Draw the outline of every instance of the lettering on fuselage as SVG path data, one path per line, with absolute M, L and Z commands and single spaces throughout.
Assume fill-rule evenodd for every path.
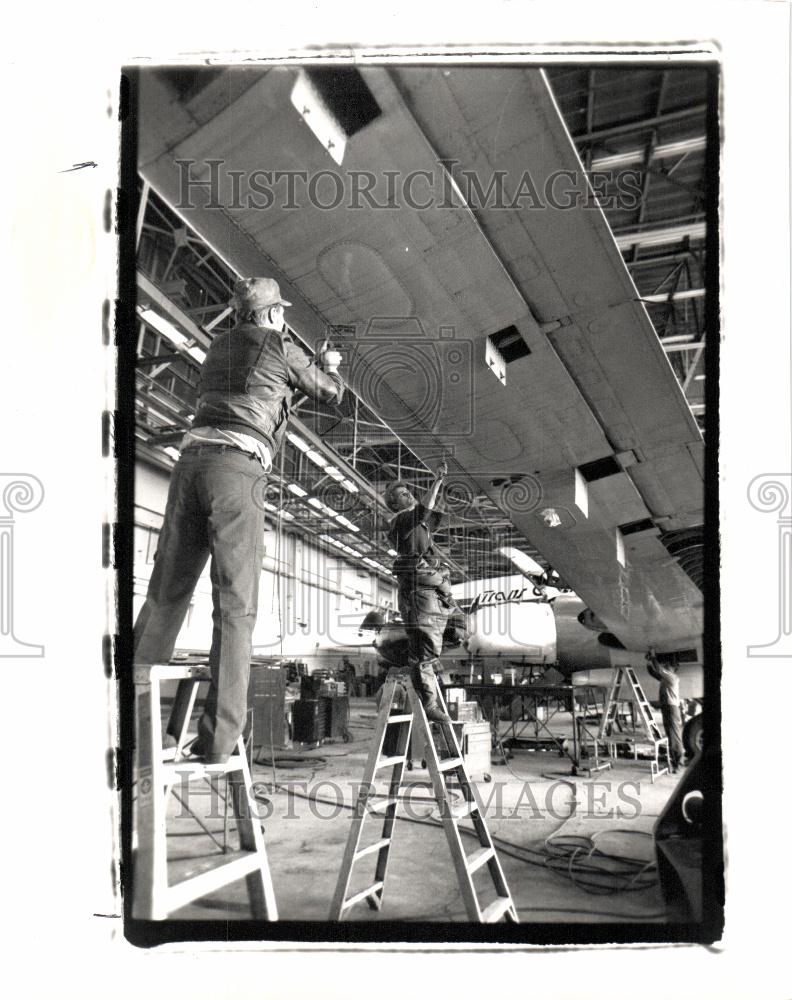
M 531 586 L 507 591 L 499 591 L 489 590 L 477 595 L 474 599 L 469 609 L 470 614 L 475 613 L 480 607 L 513 603 L 520 603 L 528 601 L 537 601 Z

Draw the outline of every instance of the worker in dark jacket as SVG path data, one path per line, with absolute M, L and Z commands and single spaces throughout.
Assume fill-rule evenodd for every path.
M 437 700 L 435 673 L 438 668 L 446 621 L 454 604 L 448 579 L 448 571 L 435 552 L 431 533 L 441 524 L 443 514 L 435 507 L 447 468 L 442 464 L 435 480 L 422 502 L 417 503 L 408 486 L 400 481 L 389 484 L 385 494 L 385 503 L 396 515 L 390 526 L 388 537 L 397 554 L 393 567 L 399 586 L 398 596 L 399 610 L 407 631 L 408 657 L 413 683 L 430 721 L 449 721 L 449 717 L 441 709 Z
M 664 727 L 668 739 L 669 759 L 672 773 L 676 773 L 683 759 L 682 724 L 678 669 L 676 664 L 660 664 L 653 649 L 646 656 L 648 673 L 660 682 L 659 700 Z
M 201 369 L 200 393 L 192 428 L 182 440 L 180 457 L 172 473 L 165 515 L 145 604 L 134 626 L 135 662 L 143 665 L 169 661 L 197 581 L 209 557 L 213 607 L 213 630 L 210 654 L 211 682 L 192 753 L 207 763 L 225 763 L 245 725 L 253 627 L 256 623 L 265 526 L 263 500 L 266 478 L 286 431 L 293 394 L 297 389 L 324 403 L 340 401 L 344 388 L 337 370 L 341 359 L 338 352 L 327 350 L 319 358 L 319 369 L 284 329 L 284 308 L 290 304 L 282 299 L 276 280 L 258 277 L 237 281 L 233 303 L 237 311 L 237 326 L 214 339 Z

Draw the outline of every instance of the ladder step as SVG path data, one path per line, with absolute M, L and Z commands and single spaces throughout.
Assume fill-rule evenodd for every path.
M 209 764 L 187 758 L 177 761 L 163 761 L 163 769 L 166 773 L 175 774 L 188 774 L 192 776 L 201 776 L 206 772 L 213 774 L 231 773 L 242 770 L 243 764 L 238 754 L 233 754 L 225 764 Z
M 385 883 L 379 881 L 345 900 L 342 905 L 342 910 L 347 909 L 359 902 L 367 898 L 383 888 Z
M 406 755 L 399 755 L 397 756 L 382 757 L 377 763 L 376 768 L 378 770 L 390 766 L 406 762 Z
M 466 860 L 467 873 L 472 874 L 480 868 L 485 863 L 495 856 L 495 848 L 491 846 L 489 847 L 483 847 L 469 855 Z
M 355 861 L 367 855 L 378 851 L 391 843 L 391 838 L 384 838 L 366 847 L 361 849 L 355 853 L 354 858 Z
M 402 723 L 410 721 L 414 718 L 412 714 L 400 714 L 398 715 L 392 715 L 387 718 L 387 725 Z
M 482 911 L 482 923 L 493 923 L 498 921 L 513 905 L 512 899 L 508 896 L 504 897 L 499 897 Z
M 439 771 L 443 772 L 455 769 L 463 765 L 463 759 L 458 757 L 456 758 L 448 758 L 439 762 Z
M 233 861 L 221 864 L 210 870 L 177 883 L 167 888 L 167 911 L 172 912 L 199 898 L 207 895 L 262 868 L 262 857 L 256 852 L 245 853 Z

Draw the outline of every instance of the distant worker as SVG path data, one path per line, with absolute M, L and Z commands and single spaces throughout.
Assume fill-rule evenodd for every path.
M 422 501 L 417 503 L 408 485 L 401 481 L 390 483 L 385 492 L 385 503 L 396 515 L 390 525 L 388 537 L 397 554 L 393 567 L 398 583 L 399 610 L 407 632 L 407 651 L 412 680 L 430 721 L 451 721 L 438 704 L 435 674 L 438 669 L 447 618 L 454 605 L 447 569 L 434 550 L 432 534 L 442 522 L 443 514 L 435 508 L 447 467 L 442 463 L 434 482 Z
M 192 754 L 206 763 L 226 763 L 245 725 L 253 630 L 257 619 L 259 582 L 264 548 L 264 488 L 287 427 L 294 390 L 325 403 L 340 401 L 344 387 L 337 370 L 342 356 L 329 349 L 319 354 L 320 369 L 291 338 L 284 324 L 284 308 L 291 304 L 282 299 L 275 279 L 256 277 L 237 281 L 232 305 L 237 309 L 237 325 L 214 338 L 201 369 L 200 393 L 192 428 L 182 439 L 180 457 L 172 473 L 165 514 L 145 604 L 134 626 L 134 659 L 139 665 L 169 662 L 198 578 L 210 557 L 214 627 L 209 657 L 211 681 Z
M 354 664 L 347 657 L 343 657 L 342 662 L 342 670 L 340 671 L 346 684 L 347 692 L 350 697 L 357 697 L 356 673 Z
M 676 773 L 683 759 L 682 723 L 678 668 L 676 664 L 660 664 L 652 648 L 646 656 L 648 673 L 660 682 L 659 699 L 664 728 L 668 739 L 669 759 L 672 773 Z

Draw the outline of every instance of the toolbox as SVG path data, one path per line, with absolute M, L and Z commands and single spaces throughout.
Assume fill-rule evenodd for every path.
M 293 738 L 295 742 L 308 743 L 320 743 L 325 736 L 326 710 L 320 699 L 312 700 L 300 699 L 293 704 Z
M 319 701 L 324 705 L 325 730 L 324 737 L 331 740 L 342 739 L 347 743 L 350 737 L 349 730 L 349 698 L 345 696 L 336 696 L 334 697 L 320 697 Z

